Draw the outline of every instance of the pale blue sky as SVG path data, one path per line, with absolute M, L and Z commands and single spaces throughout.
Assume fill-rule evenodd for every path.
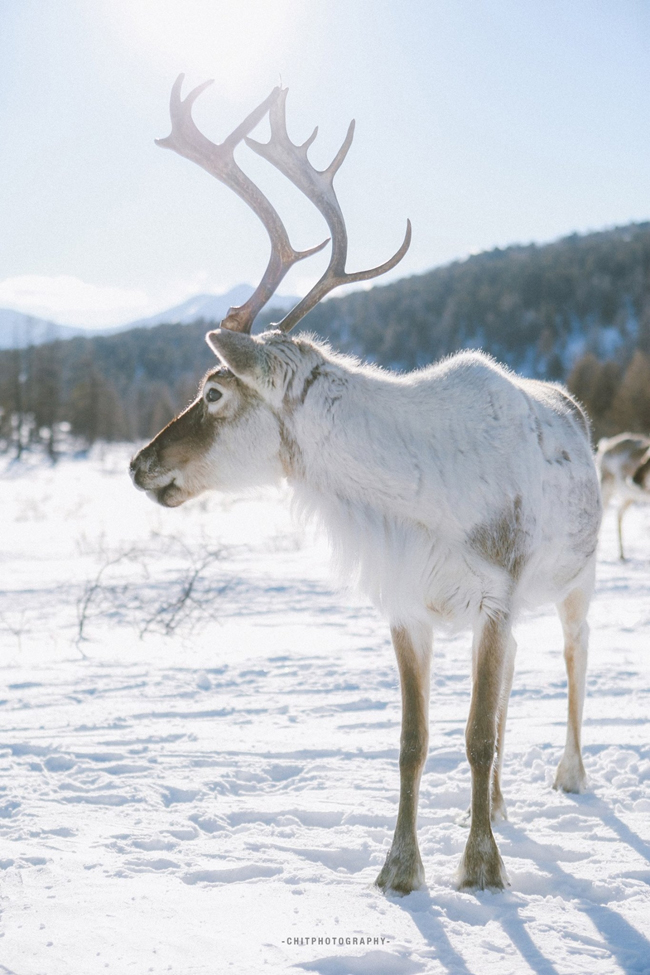
M 311 155 L 317 165 L 329 162 L 353 117 L 357 120 L 355 143 L 335 183 L 349 223 L 351 270 L 383 261 L 400 244 L 407 215 L 414 227 L 412 249 L 390 278 L 416 273 L 479 250 L 520 242 L 547 241 L 569 233 L 650 218 L 650 4 L 637 0 L 269 0 L 0 0 L 0 304 L 78 324 L 113 324 L 156 311 L 200 291 L 222 291 L 244 280 L 256 283 L 266 263 L 268 244 L 262 225 L 231 192 L 188 161 L 155 147 L 152 139 L 168 134 L 168 94 L 176 74 L 185 70 L 189 84 L 216 78 L 194 110 L 204 132 L 219 142 L 280 80 L 289 87 L 289 131 L 298 142 L 318 123 L 320 133 Z M 327 236 L 320 217 L 261 160 L 244 148 L 239 162 L 261 181 L 286 221 L 295 246 L 304 248 Z M 282 286 L 284 293 L 304 290 L 322 269 L 324 256 L 294 268 Z

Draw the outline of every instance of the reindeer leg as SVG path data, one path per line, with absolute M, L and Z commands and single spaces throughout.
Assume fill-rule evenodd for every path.
M 565 749 L 555 777 L 554 788 L 573 793 L 580 793 L 586 788 L 586 776 L 581 755 L 581 728 L 584 699 L 588 649 L 588 639 L 589 629 L 586 618 L 592 589 L 575 588 L 557 608 L 563 628 L 565 642 L 564 653 L 568 682 L 568 716 Z
M 400 796 L 397 822 L 392 844 L 384 865 L 376 881 L 378 887 L 406 894 L 423 885 L 425 877 L 417 840 L 417 809 L 420 780 L 428 749 L 429 682 L 432 634 L 430 629 L 420 624 L 409 628 L 397 625 L 390 628 L 400 674 L 402 701 L 402 725 L 400 745 Z
M 512 685 L 517 645 L 514 639 L 510 634 L 507 644 L 499 706 L 496 745 L 496 757 L 492 769 L 491 802 L 491 821 L 495 823 L 507 819 L 507 812 L 501 789 L 501 774 L 503 763 L 506 723 L 509 699 Z M 459 821 L 463 826 L 470 826 L 472 809 L 470 805 Z M 477 647 L 474 645 L 473 662 L 473 679 L 475 679 L 477 663 Z
M 491 822 L 497 822 L 508 819 L 507 812 L 501 789 L 501 774 L 503 763 L 506 723 L 509 699 L 512 685 L 517 645 L 511 633 L 508 638 L 505 657 L 498 717 L 496 748 L 496 758 L 493 765 L 492 774 L 491 801 Z
M 615 492 L 616 488 L 616 480 L 612 474 L 604 470 L 601 470 L 601 491 L 603 510 L 607 507 Z
M 472 772 L 472 790 L 470 834 L 458 870 L 458 888 L 503 888 L 507 882 L 505 871 L 491 828 L 490 785 L 496 742 L 497 720 L 506 670 L 505 666 L 511 627 L 506 617 L 494 619 L 486 618 L 475 632 L 472 700 L 466 732 L 467 753 Z
M 626 499 L 620 504 L 617 515 L 619 550 L 619 556 L 621 561 L 625 561 L 623 546 L 622 525 L 623 516 L 632 503 L 631 499 Z

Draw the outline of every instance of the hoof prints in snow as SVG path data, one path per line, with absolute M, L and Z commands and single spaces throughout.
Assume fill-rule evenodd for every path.
M 170 513 L 148 504 L 129 485 L 122 459 L 108 452 L 106 459 L 39 469 L 0 483 L 0 498 L 6 526 L 4 578 L 16 589 L 0 593 L 0 627 L 4 653 L 0 796 L 0 832 L 3 909 L 2 965 L 11 970 L 60 973 L 140 969 L 145 950 L 155 970 L 214 973 L 215 945 L 232 972 L 304 970 L 332 975 L 421 972 L 606 975 L 647 972 L 650 955 L 650 619 L 646 608 L 650 574 L 650 511 L 630 511 L 628 526 L 638 550 L 624 567 L 617 560 L 611 520 L 601 541 L 600 580 L 591 615 L 592 641 L 583 748 L 590 791 L 580 796 L 557 794 L 551 785 L 563 742 L 566 699 L 559 627 L 549 611 L 529 617 L 518 627 L 519 654 L 506 741 L 504 793 L 510 819 L 496 827 L 512 887 L 504 894 L 456 892 L 452 879 L 468 834 L 462 817 L 470 802 L 470 775 L 464 751 L 464 726 L 469 704 L 470 641 L 464 635 L 436 640 L 431 710 L 431 746 L 420 793 L 420 839 L 428 886 L 406 898 L 384 897 L 373 888 L 394 828 L 398 799 L 399 689 L 387 631 L 371 610 L 330 591 L 322 550 L 310 539 L 300 540 L 276 498 L 223 503 L 214 497 Z M 199 560 L 202 547 L 230 553 L 214 565 L 234 582 L 216 596 L 214 623 L 200 616 L 198 630 L 139 634 L 127 612 L 91 618 L 85 641 L 76 646 L 78 597 L 101 568 L 102 551 L 154 552 L 146 566 L 151 587 L 171 578 L 179 549 L 174 534 Z M 286 944 L 288 939 L 336 935 L 387 937 L 380 951 L 350 945 Z M 33 534 L 15 517 L 31 497 L 44 513 Z

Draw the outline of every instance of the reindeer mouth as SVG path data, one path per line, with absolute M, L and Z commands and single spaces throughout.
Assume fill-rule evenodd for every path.
M 182 496 L 180 488 L 173 479 L 168 483 L 162 487 L 146 490 L 147 496 L 162 506 L 170 508 L 177 507 L 184 503 L 187 498 Z
M 187 499 L 173 476 L 164 483 L 160 483 L 163 478 L 170 475 L 155 474 L 147 470 L 145 466 L 138 463 L 138 455 L 132 461 L 130 467 L 130 474 L 133 482 L 137 489 L 144 491 L 151 500 L 165 507 L 176 507 L 182 504 Z

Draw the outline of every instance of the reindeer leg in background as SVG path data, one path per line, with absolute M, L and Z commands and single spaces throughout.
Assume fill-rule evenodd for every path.
M 622 528 L 622 522 L 624 514 L 631 505 L 633 503 L 631 499 L 624 499 L 621 503 L 618 509 L 617 516 L 619 551 L 620 560 L 624 561 L 625 559 L 623 547 Z

